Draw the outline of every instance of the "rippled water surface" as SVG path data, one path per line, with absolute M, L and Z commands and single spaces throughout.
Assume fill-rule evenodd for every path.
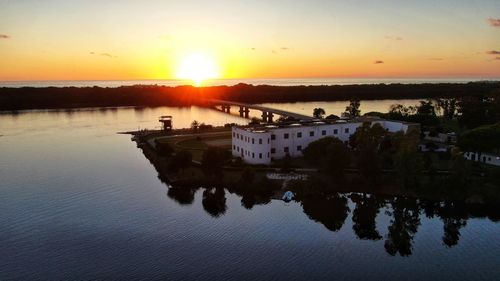
M 173 115 L 175 127 L 187 127 L 193 119 L 213 124 L 246 123 L 244 119 L 201 108 L 166 108 L 136 109 L 130 108 L 99 110 L 59 111 L 33 111 L 0 115 L 0 280 L 88 280 L 143 279 L 176 280 L 496 280 L 500 275 L 500 224 L 495 212 L 469 209 L 444 202 L 429 202 L 400 198 L 381 198 L 372 195 L 340 194 L 333 198 L 307 202 L 284 203 L 276 201 L 246 209 L 237 195 L 225 192 L 225 209 L 215 217 L 204 208 L 201 189 L 196 191 L 192 203 L 182 204 L 158 178 L 157 172 L 127 135 L 120 135 L 115 132 L 157 126 L 157 117 L 166 114 Z

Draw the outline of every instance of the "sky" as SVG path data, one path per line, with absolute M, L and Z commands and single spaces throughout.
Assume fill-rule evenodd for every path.
M 0 81 L 27 80 L 109 80 L 142 79 L 176 79 L 186 60 L 195 54 L 208 60 L 217 78 L 425 78 L 500 78 L 500 0 L 421 0 L 417 1 L 395 0 L 282 0 L 224 1 L 114 0 L 0 0 Z

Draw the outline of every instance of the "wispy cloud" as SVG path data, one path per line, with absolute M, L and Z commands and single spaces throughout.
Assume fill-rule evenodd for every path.
M 291 49 L 288 47 L 281 47 L 280 50 L 285 51 L 287 51 Z
M 96 55 L 103 56 L 109 58 L 117 58 L 117 56 L 115 56 L 109 53 L 100 53 L 90 52 L 91 55 Z
M 377 60 L 373 63 L 376 64 L 382 64 L 385 62 L 381 60 Z
M 491 51 L 487 51 L 486 54 L 491 55 L 500 55 L 500 51 L 493 50 Z
M 11 36 L 4 34 L 0 34 L 0 39 L 7 39 L 11 38 Z
M 402 41 L 403 39 L 402 37 L 398 36 L 385 36 L 385 39 L 389 40 L 398 41 Z
M 487 21 L 490 26 L 496 27 L 500 27 L 500 19 L 492 18 L 488 18 Z
M 430 58 L 427 60 L 436 61 L 442 61 L 445 59 L 443 58 L 436 57 L 434 58 Z

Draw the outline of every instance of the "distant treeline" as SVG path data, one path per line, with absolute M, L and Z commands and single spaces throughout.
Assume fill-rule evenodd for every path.
M 357 85 L 309 86 L 270 86 L 266 85 L 256 86 L 245 84 L 240 84 L 232 86 L 195 87 L 189 86 L 180 86 L 176 87 L 139 85 L 135 86 L 125 86 L 114 88 L 88 87 L 57 87 L 35 88 L 31 87 L 13 88 L 0 88 L 0 110 L 42 109 L 92 107 L 141 106 L 181 106 L 197 104 L 202 104 L 204 100 L 212 98 L 251 103 L 281 102 L 329 101 L 348 100 L 354 98 L 362 100 L 389 99 L 457 98 L 476 95 L 483 96 L 500 92 L 500 82 L 472 82 L 467 84 L 455 83 L 429 84 L 391 84 Z

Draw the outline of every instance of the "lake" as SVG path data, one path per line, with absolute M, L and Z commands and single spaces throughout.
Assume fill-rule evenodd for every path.
M 229 123 L 245 124 L 247 120 L 208 109 L 196 107 L 175 108 L 160 107 L 156 108 L 128 108 L 45 111 L 27 111 L 0 114 L 0 280 L 258 280 L 494 280 L 500 276 L 500 228 L 498 207 L 471 206 L 460 202 L 436 202 L 400 197 L 385 197 L 369 194 L 343 193 L 327 198 L 287 203 L 273 200 L 265 204 L 245 205 L 240 197 L 226 191 L 220 198 L 223 208 L 214 212 L 203 198 L 203 189 L 195 190 L 187 197 L 177 194 L 158 178 L 158 173 L 129 136 L 115 132 L 158 127 L 158 116 L 172 114 L 175 128 L 189 127 L 192 120 L 218 125 Z M 313 107 L 324 107 L 328 113 L 339 114 L 348 102 L 275 104 L 271 106 L 310 114 Z M 386 111 L 389 105 L 396 102 L 410 104 L 417 101 L 362 101 L 362 111 Z

